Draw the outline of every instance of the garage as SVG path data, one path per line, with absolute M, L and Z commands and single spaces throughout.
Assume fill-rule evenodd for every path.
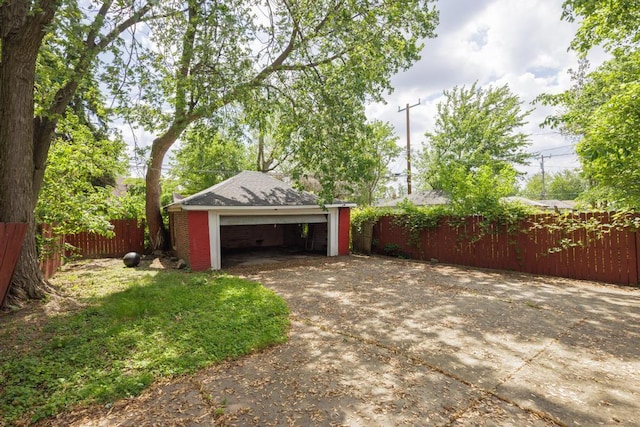
M 237 175 L 191 196 L 178 201 L 168 206 L 172 247 L 178 257 L 182 258 L 193 270 L 219 270 L 222 266 L 225 255 L 242 251 L 280 248 L 294 253 L 302 251 L 322 253 L 328 256 L 348 255 L 349 249 L 350 209 L 356 205 L 338 200 L 320 207 L 318 198 L 311 193 L 295 190 L 289 185 L 269 175 L 260 172 L 244 171 Z

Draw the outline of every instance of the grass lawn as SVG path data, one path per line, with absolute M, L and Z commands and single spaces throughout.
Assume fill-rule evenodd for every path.
M 128 269 L 118 260 L 97 262 L 85 261 L 57 274 L 52 281 L 79 304 L 36 304 L 16 313 L 0 316 L 0 424 L 27 423 L 53 415 L 77 405 L 96 403 L 104 404 L 123 397 L 137 395 L 156 379 L 185 374 L 226 359 L 234 358 L 268 346 L 286 341 L 288 328 L 288 309 L 284 300 L 259 284 L 229 276 L 147 268 Z

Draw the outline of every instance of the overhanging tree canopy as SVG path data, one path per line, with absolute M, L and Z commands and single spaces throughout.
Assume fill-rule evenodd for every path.
M 309 139 L 322 137 L 315 149 L 301 150 L 300 155 L 319 160 L 318 165 L 327 171 L 346 158 L 338 153 L 348 145 L 349 122 L 362 121 L 362 103 L 369 97 L 376 99 L 388 86 L 389 76 L 419 58 L 420 39 L 432 36 L 438 16 L 428 0 L 353 2 L 308 2 L 266 1 L 259 5 L 248 1 L 205 1 L 109 0 L 82 3 L 71 0 L 34 0 L 0 2 L 0 168 L 3 172 L 0 182 L 0 221 L 25 221 L 31 223 L 11 289 L 13 300 L 42 297 L 45 285 L 38 268 L 33 212 L 43 178 L 50 145 L 58 119 L 68 106 L 83 79 L 97 71 L 100 55 L 109 51 L 103 58 L 113 66 L 103 65 L 112 78 L 111 86 L 122 94 L 134 87 L 140 88 L 141 98 L 133 102 L 131 116 L 159 135 L 153 144 L 147 178 L 149 224 L 160 232 L 158 183 L 162 161 L 167 150 L 190 124 L 204 117 L 210 117 L 226 105 L 240 103 L 254 91 L 270 88 L 302 113 L 293 117 L 308 116 L 310 125 L 300 132 Z M 38 55 L 45 53 L 64 60 L 67 72 L 57 76 L 35 108 L 33 93 Z M 57 37 L 43 48 L 43 37 L 53 34 Z M 155 245 L 162 243 L 161 233 L 152 233 Z
M 286 118 L 296 129 L 296 156 L 303 161 L 297 164 L 313 163 L 320 172 L 325 197 L 329 198 L 336 180 L 357 176 L 358 172 L 350 165 L 348 152 L 356 135 L 365 123 L 363 104 L 370 99 L 379 100 L 383 90 L 390 90 L 389 81 L 391 75 L 409 66 L 420 57 L 421 39 L 432 36 L 438 15 L 428 0 L 352 2 L 332 1 L 269 1 L 259 4 L 245 0 L 209 1 L 190 0 L 186 2 L 163 2 L 158 13 L 166 18 L 149 22 L 149 37 L 154 48 L 139 56 L 140 62 L 132 68 L 123 63 L 119 68 L 132 75 L 134 79 L 120 78 L 117 82 L 128 81 L 131 86 L 121 94 L 129 94 L 134 87 L 139 89 L 140 97 L 134 100 L 124 97 L 129 117 L 157 135 L 153 142 L 146 179 L 147 189 L 146 211 L 152 246 L 159 249 L 167 242 L 160 212 L 160 176 L 165 153 L 192 123 L 214 116 L 227 106 L 246 107 L 250 100 L 264 98 L 255 94 L 269 91 L 269 97 L 288 104 L 292 113 Z M 143 49 L 143 44 L 134 44 L 135 49 Z M 178 5 L 184 5 L 180 14 Z M 252 108 L 262 108 L 254 103 Z

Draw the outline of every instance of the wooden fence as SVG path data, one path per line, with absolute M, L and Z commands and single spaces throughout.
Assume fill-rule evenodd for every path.
M 480 217 L 469 217 L 454 227 L 444 218 L 437 228 L 422 231 L 417 241 L 411 244 L 411 234 L 402 227 L 394 223 L 393 217 L 382 217 L 373 228 L 374 251 L 381 254 L 403 255 L 422 260 L 436 259 L 440 262 L 476 267 L 518 271 L 528 273 L 598 281 L 635 286 L 639 286 L 640 260 L 639 256 L 640 238 L 639 232 L 629 227 L 614 226 L 613 213 L 583 213 L 572 216 L 575 221 L 560 227 L 556 216 L 549 214 L 531 216 L 516 227 L 519 231 L 508 233 L 505 226 L 490 226 L 483 230 Z M 580 221 L 584 224 L 600 224 L 594 227 L 580 226 Z
M 23 241 L 28 225 L 27 223 L 0 223 L 0 307 L 3 303 L 6 295 L 13 275 L 14 269 L 21 251 Z
M 65 236 L 66 247 L 70 245 L 77 249 L 77 254 L 84 258 L 98 258 L 121 257 L 127 253 L 133 251 L 141 253 L 144 249 L 144 225 L 139 225 L 136 219 L 110 220 L 115 236 L 111 238 L 94 233 L 86 232 Z M 69 250 L 66 255 L 73 255 Z
M 65 236 L 58 235 L 54 235 L 52 226 L 48 224 L 40 224 L 38 227 L 38 232 L 42 239 L 40 250 L 45 252 L 40 257 L 40 269 L 46 279 L 53 277 L 59 268 L 63 265 L 64 259 L 63 254 L 64 250 Z
M 125 254 L 132 251 L 142 253 L 144 249 L 144 224 L 138 224 L 137 219 L 127 219 L 125 220 L 111 220 L 114 236 L 106 237 L 95 233 L 83 232 L 77 234 L 60 236 L 54 236 L 50 225 L 44 224 L 40 226 L 40 233 L 47 243 L 45 247 L 46 252 L 40 263 L 40 268 L 46 278 L 52 277 L 59 268 L 63 265 L 64 257 L 97 258 L 114 258 L 121 257 Z

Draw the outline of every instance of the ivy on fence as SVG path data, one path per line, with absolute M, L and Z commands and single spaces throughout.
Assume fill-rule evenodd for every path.
M 378 224 L 371 238 L 378 243 L 378 253 L 410 255 L 420 259 L 439 259 L 444 262 L 501 269 L 508 269 L 536 273 L 637 285 L 640 268 L 637 251 L 640 246 L 638 231 L 640 227 L 640 216 L 634 212 L 598 213 L 581 213 L 535 212 L 517 205 L 505 205 L 503 210 L 492 216 L 468 216 L 456 215 L 445 207 L 429 208 L 417 207 L 404 203 L 396 210 L 377 211 L 370 207 L 363 217 L 369 221 L 375 218 Z M 380 232 L 380 224 L 393 228 L 385 234 Z M 353 214 L 358 224 L 360 213 L 357 209 Z

